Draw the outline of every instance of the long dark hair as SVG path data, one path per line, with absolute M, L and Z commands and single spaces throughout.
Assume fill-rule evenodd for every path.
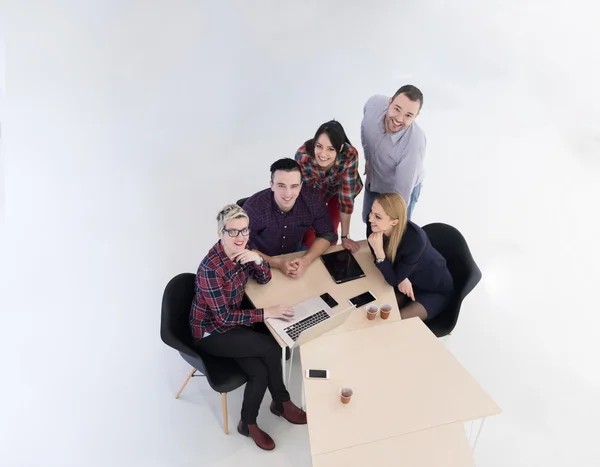
M 314 138 L 305 142 L 306 152 L 312 157 L 314 157 L 314 145 L 320 135 L 324 133 L 327 134 L 336 153 L 336 155 L 339 154 L 340 150 L 345 143 L 351 146 L 351 144 L 342 125 L 337 120 L 332 120 L 321 125 L 316 132 Z

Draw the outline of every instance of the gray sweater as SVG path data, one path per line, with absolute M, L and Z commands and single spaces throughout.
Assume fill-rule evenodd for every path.
M 397 133 L 386 134 L 384 127 L 384 117 L 388 108 L 389 98 L 382 95 L 375 95 L 368 100 L 364 107 L 364 114 L 361 126 L 361 136 L 366 164 L 366 184 L 370 191 L 381 193 L 399 193 L 408 205 L 413 188 L 423 180 L 423 162 L 426 146 L 426 138 L 422 129 L 414 122 L 407 128 Z

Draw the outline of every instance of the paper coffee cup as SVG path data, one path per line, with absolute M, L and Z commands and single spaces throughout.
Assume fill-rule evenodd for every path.
M 352 388 L 348 387 L 342 387 L 340 390 L 340 394 L 341 402 L 344 404 L 348 404 L 352 398 L 353 392 Z
M 392 309 L 391 305 L 387 304 L 382 304 L 379 308 L 381 318 L 384 319 L 388 319 Z
M 366 309 L 367 317 L 369 320 L 373 320 L 377 316 L 378 308 L 376 305 L 370 304 L 372 305 L 368 305 Z

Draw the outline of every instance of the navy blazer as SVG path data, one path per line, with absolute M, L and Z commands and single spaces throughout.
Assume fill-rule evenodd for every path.
M 444 257 L 432 246 L 424 230 L 412 222 L 408 220 L 405 231 L 398 247 L 395 259 L 393 263 L 387 258 L 376 265 L 389 284 L 395 287 L 407 277 L 414 287 L 423 291 L 447 293 L 453 290 L 453 281 Z M 387 245 L 388 238 L 384 235 L 384 249 Z M 368 224 L 367 235 L 371 234 L 371 228 Z M 369 245 L 373 254 L 373 248 Z

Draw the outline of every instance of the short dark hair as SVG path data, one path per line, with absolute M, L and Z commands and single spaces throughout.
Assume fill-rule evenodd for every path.
M 404 85 L 396 91 L 392 98 L 393 101 L 398 95 L 403 94 L 407 96 L 409 100 L 415 102 L 419 101 L 419 111 L 423 105 L 423 95 L 421 91 L 416 86 L 410 85 Z
M 314 158 L 314 145 L 320 135 L 324 133 L 327 134 L 336 153 L 336 155 L 340 153 L 340 148 L 346 143 L 351 145 L 343 127 L 337 120 L 332 120 L 321 125 L 316 132 L 313 139 L 306 141 L 305 145 L 307 154 Z
M 279 170 L 289 172 L 297 171 L 301 173 L 301 169 L 299 164 L 293 159 L 289 158 L 282 158 L 273 163 L 270 167 L 271 176 L 271 180 L 273 180 L 273 176 L 275 172 Z

